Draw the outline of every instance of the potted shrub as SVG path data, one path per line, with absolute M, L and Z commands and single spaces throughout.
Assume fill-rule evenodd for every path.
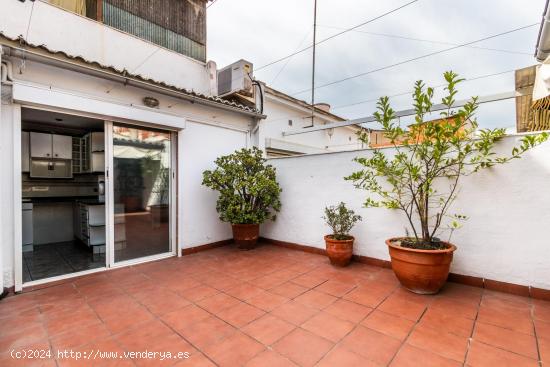
M 341 202 L 336 206 L 326 207 L 323 218 L 328 226 L 332 229 L 332 234 L 324 236 L 327 254 L 330 260 L 331 264 L 342 267 L 346 266 L 350 263 L 353 253 L 354 237 L 348 234 L 355 224 L 355 223 L 361 220 L 360 216 L 355 214 L 353 210 L 346 208 L 345 203 Z
M 276 180 L 276 171 L 273 166 L 266 164 L 266 160 L 259 149 L 255 147 L 251 149 L 242 149 L 231 154 L 217 158 L 215 162 L 217 167 L 214 171 L 208 170 L 203 172 L 203 185 L 219 192 L 216 208 L 221 220 L 232 224 L 234 242 L 241 248 L 250 249 L 254 247 L 259 236 L 259 225 L 267 220 L 276 220 L 275 212 L 279 211 L 281 206 L 280 197 L 281 188 Z
M 416 293 L 435 294 L 445 283 L 456 246 L 450 243 L 450 236 L 466 217 L 460 214 L 448 213 L 457 195 L 459 181 L 461 177 L 519 158 L 524 152 L 547 139 L 549 134 L 544 133 L 522 137 L 520 145 L 514 148 L 509 156 L 498 156 L 494 150 L 495 144 L 506 134 L 504 129 L 477 129 L 478 125 L 474 117 L 478 105 L 476 97 L 460 108 L 453 108 L 457 91 L 455 86 L 462 81 L 454 72 L 446 72 L 444 76 L 446 81 L 446 95 L 441 102 L 446 108 L 439 120 L 425 121 L 432 108 L 433 88 L 426 88 L 422 81 L 416 82 L 413 94 L 415 122 L 406 129 L 400 127 L 395 112 L 390 106 L 388 97 L 381 97 L 377 105 L 376 121 L 382 125 L 384 135 L 392 142 L 393 150 L 374 150 L 371 156 L 355 158 L 363 169 L 345 178 L 354 182 L 357 188 L 365 189 L 375 195 L 366 199 L 365 207 L 382 207 L 399 210 L 405 214 L 410 228 L 404 237 L 391 238 L 387 240 L 393 270 L 403 286 Z M 448 230 L 448 241 L 441 241 L 439 235 Z

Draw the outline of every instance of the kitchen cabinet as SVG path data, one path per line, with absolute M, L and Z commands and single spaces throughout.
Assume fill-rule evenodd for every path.
M 72 137 L 63 135 L 30 132 L 30 152 L 31 158 L 38 158 L 72 159 Z
M 72 136 L 56 135 L 52 135 L 52 148 L 53 158 L 58 159 L 67 159 L 72 160 Z
M 32 158 L 52 158 L 52 134 L 41 133 L 31 132 L 30 135 L 30 154 Z
M 29 142 L 30 137 L 29 132 L 25 131 L 22 131 L 21 136 L 21 166 L 22 172 L 29 172 L 30 170 L 30 140 Z
M 78 202 L 75 207 L 74 230 L 75 234 L 78 238 L 89 246 L 93 247 L 94 253 L 104 252 L 104 248 L 106 240 L 105 235 L 106 228 L 105 225 L 105 205 L 103 204 L 95 205 Z M 97 246 L 102 246 L 103 248 L 95 247 Z

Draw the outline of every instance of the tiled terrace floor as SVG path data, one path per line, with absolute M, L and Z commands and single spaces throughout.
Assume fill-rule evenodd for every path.
M 390 270 L 355 263 L 345 269 L 332 268 L 325 257 L 266 245 L 245 253 L 230 246 L 177 259 L 171 259 L 84 277 L 68 283 L 0 300 L 0 366 L 19 365 L 91 365 L 92 360 L 13 360 L 7 352 L 11 349 L 41 349 L 85 351 L 153 351 L 190 352 L 188 360 L 152 360 L 138 359 L 94 360 L 93 365 L 101 365 L 256 366 L 474 366 L 536 366 L 550 364 L 550 303 L 450 283 L 438 296 L 416 296 L 401 288 Z

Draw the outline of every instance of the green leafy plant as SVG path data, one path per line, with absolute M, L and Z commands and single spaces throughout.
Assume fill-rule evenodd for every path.
M 276 171 L 274 167 L 266 164 L 266 159 L 263 158 L 262 153 L 257 147 L 251 149 L 242 149 L 231 154 L 217 158 L 215 162 L 217 167 L 214 171 L 208 170 L 203 172 L 203 180 L 202 184 L 220 193 L 216 207 L 222 221 L 229 222 L 233 224 L 260 224 L 267 220 L 276 220 L 275 212 L 279 211 L 281 206 L 280 197 L 281 188 L 276 180 Z
M 495 144 L 505 136 L 505 129 L 478 129 L 475 113 L 478 107 L 477 97 L 473 98 L 461 108 L 453 108 L 458 91 L 456 87 L 462 81 L 455 72 L 444 72 L 447 92 L 441 103 L 446 107 L 439 120 L 425 121 L 425 116 L 431 112 L 434 89 L 426 86 L 422 81 L 416 81 L 412 97 L 415 113 L 415 122 L 406 129 L 401 127 L 394 111 L 390 106 L 388 97 L 382 97 L 377 104 L 376 121 L 382 125 L 384 134 L 392 143 L 394 150 L 375 150 L 369 158 L 359 157 L 354 160 L 361 165 L 362 169 L 345 178 L 354 182 L 355 187 L 371 192 L 375 197 L 368 197 L 365 202 L 365 207 L 382 207 L 404 211 L 414 236 L 402 240 L 401 246 L 425 249 L 440 249 L 446 246 L 436 237 L 440 231 L 447 229 L 452 233 L 466 219 L 465 215 L 448 213 L 452 203 L 457 196 L 460 178 L 494 166 L 506 163 L 518 158 L 529 149 L 548 139 L 548 134 L 529 135 L 522 137 L 519 145 L 513 148 L 510 155 L 500 156 L 495 153 Z M 361 139 L 366 143 L 367 137 L 362 134 Z
M 332 230 L 332 238 L 336 240 L 345 240 L 351 238 L 349 232 L 358 221 L 362 220 L 361 216 L 356 215 L 354 211 L 347 208 L 343 202 L 341 202 L 336 206 L 325 207 L 325 215 L 322 217 L 326 223 Z

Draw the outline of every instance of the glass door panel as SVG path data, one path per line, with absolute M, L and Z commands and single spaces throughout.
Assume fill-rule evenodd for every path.
M 171 187 L 170 183 L 171 171 L 171 155 L 172 145 L 171 132 L 141 127 L 113 124 L 112 134 L 113 138 L 113 186 L 114 218 L 114 261 L 118 262 L 136 259 L 171 252 L 170 230 L 171 212 Z

